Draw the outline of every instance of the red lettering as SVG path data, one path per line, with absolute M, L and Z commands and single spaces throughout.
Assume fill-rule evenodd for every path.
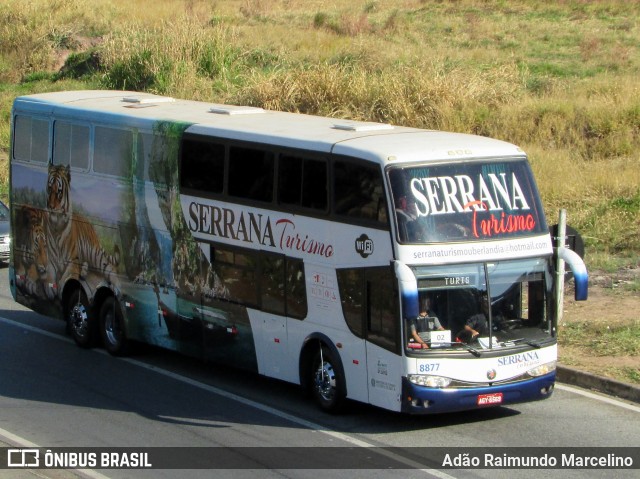
M 323 256 L 328 258 L 334 255 L 334 250 L 332 245 L 327 245 L 311 238 L 307 235 L 303 238 L 297 233 L 291 232 L 288 229 L 295 230 L 295 224 L 293 221 L 286 219 L 281 219 L 276 222 L 276 225 L 282 225 L 282 230 L 280 238 L 280 249 L 283 250 L 287 249 L 300 251 L 315 255 Z
M 515 233 L 521 231 L 532 231 L 536 228 L 536 223 L 532 214 L 516 215 L 507 214 L 503 211 L 498 218 L 494 213 L 490 213 L 488 218 L 482 219 L 478 218 L 478 209 L 473 209 L 472 232 L 476 238 Z M 487 212 L 488 208 L 485 203 L 476 200 L 465 205 L 465 208 L 478 205 Z

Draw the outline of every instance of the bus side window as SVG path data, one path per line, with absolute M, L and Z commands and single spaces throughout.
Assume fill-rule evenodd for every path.
M 181 187 L 185 189 L 190 189 L 206 193 L 212 193 L 219 194 L 223 193 L 225 160 L 225 145 L 209 141 L 192 139 L 185 139 L 182 144 L 181 179 Z
M 355 268 L 353 269 L 340 269 L 336 271 L 337 275 L 340 298 L 344 317 L 349 328 L 356 336 L 362 338 L 364 337 L 363 319 L 362 306 L 363 308 L 364 268 Z
M 274 167 L 274 156 L 272 152 L 258 149 L 239 147 L 231 147 L 229 151 L 229 165 L 228 194 L 232 196 L 270 203 L 273 199 Z
M 367 340 L 392 352 L 399 352 L 399 332 L 397 290 L 393 286 L 395 278 L 390 267 L 380 267 L 378 268 L 367 268 L 366 273 L 366 284 L 367 306 L 366 318 L 367 322 Z
M 387 214 L 383 183 L 381 173 L 376 167 L 367 166 L 350 161 L 336 160 L 334 164 L 334 206 L 336 214 L 383 224 L 387 224 Z
M 286 316 L 297 319 L 304 319 L 307 314 L 306 283 L 305 279 L 304 264 L 302 260 L 287 258 L 286 261 Z
M 74 124 L 62 121 L 55 121 L 54 126 L 54 140 L 53 163 L 57 165 L 69 165 L 74 168 L 88 170 L 89 164 L 89 160 L 90 130 L 89 126 Z
M 48 163 L 49 143 L 49 120 L 34 118 L 24 115 L 16 115 L 14 121 L 13 159 L 24 161 L 30 161 L 44 163 Z
M 133 161 L 133 135 L 131 131 L 122 129 L 98 126 L 95 130 L 93 165 L 93 170 L 97 173 L 102 173 L 125 178 L 130 178 L 131 168 Z
M 259 276 L 260 282 L 261 304 L 261 310 L 275 314 L 285 315 L 285 272 L 284 268 L 285 264 L 284 256 L 268 254 L 263 253 L 261 256 L 261 271 Z
M 215 256 L 216 272 L 229 292 L 229 296 L 234 302 L 245 305 L 254 307 L 259 305 L 258 296 L 258 281 L 257 277 L 258 258 L 257 253 L 247 250 L 242 250 L 228 249 L 221 247 L 215 247 Z
M 338 283 L 343 312 L 348 327 L 356 336 L 367 339 L 373 343 L 390 351 L 398 352 L 399 346 L 399 332 L 397 292 L 393 286 L 394 276 L 390 267 L 379 267 L 375 268 L 364 268 L 342 269 L 337 270 Z
M 327 161 L 298 157 L 284 154 L 279 156 L 278 171 L 278 202 L 282 204 L 310 208 L 326 212 L 328 202 L 327 193 Z

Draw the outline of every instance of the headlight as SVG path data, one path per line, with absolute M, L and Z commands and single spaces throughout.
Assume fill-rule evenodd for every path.
M 448 387 L 452 380 L 449 378 L 437 376 L 423 375 L 418 375 L 412 374 L 408 376 L 409 381 L 416 385 L 435 388 L 444 388 Z
M 527 375 L 528 374 L 533 377 L 536 377 L 544 375 L 556 370 L 556 361 L 551 361 L 553 362 L 546 363 L 538 366 L 527 371 Z

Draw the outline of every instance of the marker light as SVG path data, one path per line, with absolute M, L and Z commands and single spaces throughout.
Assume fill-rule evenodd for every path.
M 409 374 L 408 377 L 409 381 L 417 385 L 426 387 L 437 388 L 444 388 L 448 387 L 452 380 L 449 378 L 438 376 L 423 375 Z

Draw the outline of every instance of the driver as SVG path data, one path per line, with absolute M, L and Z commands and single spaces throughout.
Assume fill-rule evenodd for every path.
M 421 293 L 419 302 L 420 306 L 420 312 L 417 318 L 410 321 L 410 329 L 412 337 L 420 346 L 421 349 L 428 349 L 429 347 L 428 343 L 430 340 L 430 332 L 436 330 L 442 330 L 446 329 L 442 326 L 437 317 L 430 309 L 430 299 L 426 294 Z
M 465 342 L 469 342 L 479 337 L 488 336 L 488 324 L 489 304 L 489 300 L 486 293 L 483 293 L 480 300 L 480 307 L 481 311 L 468 318 L 462 331 L 458 335 L 459 339 Z

